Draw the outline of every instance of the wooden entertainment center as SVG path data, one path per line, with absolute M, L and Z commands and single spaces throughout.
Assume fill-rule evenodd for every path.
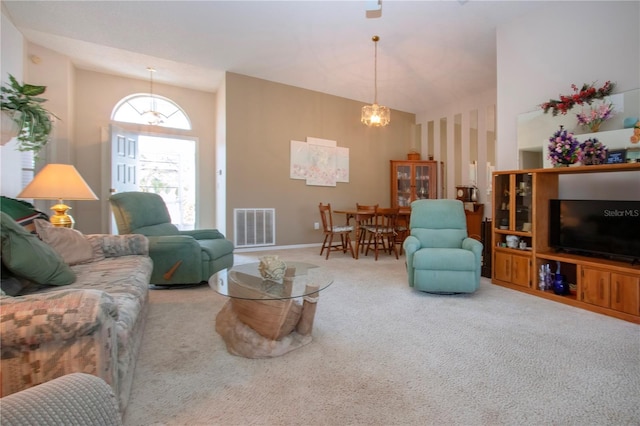
M 559 197 L 559 175 L 621 172 L 630 173 L 633 181 L 640 185 L 640 163 L 619 164 L 493 172 L 492 283 L 595 312 L 640 324 L 640 265 L 629 262 L 557 252 L 549 245 L 549 200 Z M 561 273 L 566 276 L 568 283 L 575 283 L 575 290 L 566 295 L 557 295 L 551 290 L 540 290 L 538 283 L 538 271 L 541 265 L 550 264 L 552 273 L 556 271 L 556 262 L 560 262 Z M 522 246 L 512 247 L 515 239 L 524 242 Z

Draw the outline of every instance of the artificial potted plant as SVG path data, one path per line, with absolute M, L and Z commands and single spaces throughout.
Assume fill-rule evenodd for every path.
M 21 84 L 9 73 L 10 84 L 1 86 L 1 108 L 3 115 L 7 115 L 16 125 L 16 134 L 18 142 L 18 151 L 33 151 L 36 156 L 47 143 L 52 129 L 52 117 L 59 118 L 41 106 L 47 100 L 38 96 L 46 91 L 46 86 L 38 86 L 25 83 Z

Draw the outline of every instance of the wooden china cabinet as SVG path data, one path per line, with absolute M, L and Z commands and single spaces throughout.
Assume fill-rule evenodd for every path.
M 434 161 L 390 160 L 391 190 L 391 207 L 406 207 L 410 206 L 411 202 L 418 199 L 438 198 L 438 172 L 442 173 L 443 167 L 443 162 Z

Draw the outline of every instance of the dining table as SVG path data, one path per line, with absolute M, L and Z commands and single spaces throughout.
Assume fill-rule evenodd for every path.
M 339 209 L 333 210 L 333 213 L 338 214 L 344 214 L 346 218 L 346 224 L 347 226 L 351 225 L 351 220 L 354 219 L 355 239 L 355 259 L 358 259 L 360 250 L 360 239 L 361 225 L 375 215 L 375 212 L 370 210 L 359 210 L 355 208 L 349 209 Z M 408 206 L 399 208 L 398 222 L 408 229 L 409 222 L 411 211 L 411 207 Z

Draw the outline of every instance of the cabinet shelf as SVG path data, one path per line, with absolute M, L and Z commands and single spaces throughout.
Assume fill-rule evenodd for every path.
M 518 231 L 514 230 L 494 229 L 495 234 L 510 235 L 514 235 L 524 237 L 532 237 L 532 233 L 530 232 Z
M 562 300 L 568 300 L 577 301 L 577 295 L 575 294 L 559 295 L 555 293 L 551 290 L 538 290 L 539 292 L 543 294 L 548 298 L 555 300 L 555 299 Z
M 563 168 L 519 170 L 493 172 L 494 199 L 494 218 L 492 254 L 492 283 L 558 302 L 640 324 L 640 265 L 628 261 L 594 257 L 570 253 L 556 252 L 550 247 L 548 234 L 549 224 L 548 208 L 550 199 L 559 198 L 559 176 L 564 175 L 618 172 L 631 173 L 630 182 L 638 181 L 640 177 L 640 162 L 611 165 L 586 166 Z M 557 295 L 552 291 L 539 289 L 537 275 L 541 265 L 560 262 L 560 273 L 566 276 L 567 281 L 576 284 L 575 294 Z M 501 246 L 510 234 L 525 240 L 532 250 L 521 250 Z
M 564 262 L 565 263 L 578 264 L 586 266 L 605 267 L 623 272 L 636 273 L 640 274 L 640 265 L 636 264 L 635 265 L 628 261 L 615 260 L 590 256 L 581 255 L 569 253 L 561 253 L 550 251 L 536 252 L 536 256 L 541 259 Z
M 525 249 L 516 248 L 504 247 L 495 247 L 495 251 L 521 255 L 525 256 L 527 255 L 531 255 L 533 250 L 529 247 Z

